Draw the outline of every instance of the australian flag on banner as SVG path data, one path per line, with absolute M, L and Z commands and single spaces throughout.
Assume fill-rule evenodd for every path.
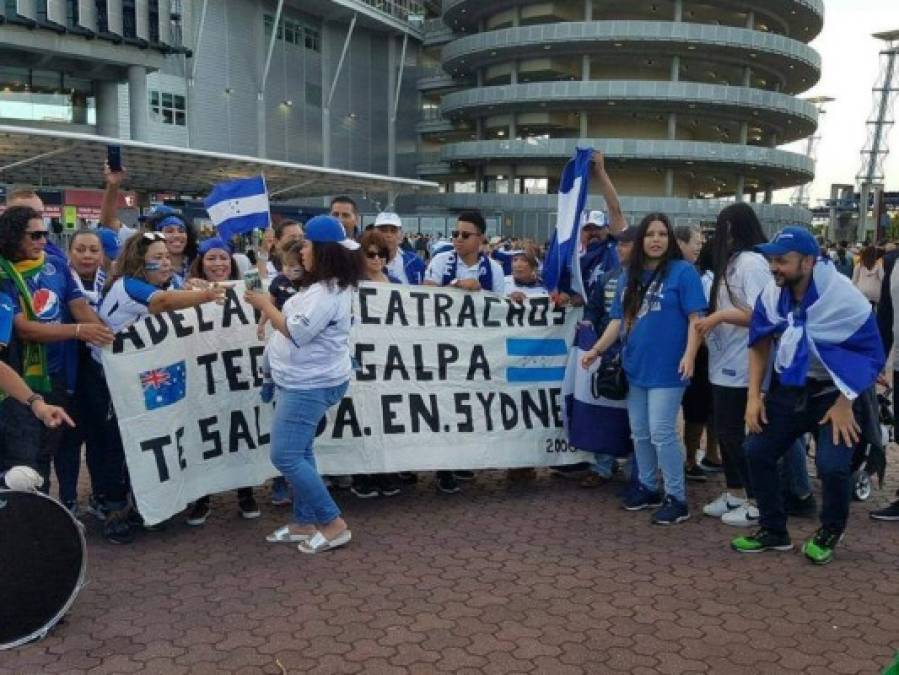
M 186 397 L 186 364 L 184 360 L 174 364 L 140 373 L 140 380 L 144 395 L 145 406 L 148 411 L 157 409 L 171 405 Z

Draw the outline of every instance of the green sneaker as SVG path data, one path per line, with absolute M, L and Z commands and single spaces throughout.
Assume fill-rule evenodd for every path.
M 782 551 L 788 551 L 792 550 L 792 545 L 791 540 L 788 534 L 775 532 L 761 527 L 757 531 L 750 535 L 738 537 L 732 540 L 731 547 L 736 551 L 740 553 L 758 553 L 771 550 Z
M 833 555 L 834 549 L 843 537 L 842 533 L 838 533 L 823 527 L 816 532 L 815 536 L 804 543 L 802 551 L 809 560 L 815 564 L 822 565 L 830 563 L 833 559 Z

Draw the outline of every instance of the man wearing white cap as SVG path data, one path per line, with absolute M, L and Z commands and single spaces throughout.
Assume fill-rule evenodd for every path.
M 389 277 L 403 284 L 420 285 L 424 279 L 425 265 L 422 259 L 412 251 L 405 251 L 400 246 L 402 239 L 402 222 L 398 214 L 391 212 L 382 212 L 377 215 L 374 226 L 384 237 L 389 247 L 390 258 L 387 263 L 386 270 Z

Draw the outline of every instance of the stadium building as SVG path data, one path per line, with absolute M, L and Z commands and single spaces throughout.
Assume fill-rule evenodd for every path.
M 476 207 L 507 232 L 543 237 L 554 221 L 556 185 L 562 166 L 578 144 L 602 149 L 631 221 L 654 209 L 667 212 L 678 222 L 710 222 L 726 200 L 751 200 L 768 226 L 811 219 L 807 210 L 771 204 L 773 191 L 812 180 L 812 160 L 779 147 L 812 134 L 817 124 L 815 105 L 797 98 L 819 80 L 820 58 L 808 43 L 822 30 L 822 0 L 561 0 L 555 1 L 389 0 L 3 0 L 0 7 L 0 124 L 76 131 L 179 147 L 438 182 L 441 191 L 400 197 L 396 206 L 405 212 L 438 215 Z M 372 209 L 394 197 L 382 195 Z

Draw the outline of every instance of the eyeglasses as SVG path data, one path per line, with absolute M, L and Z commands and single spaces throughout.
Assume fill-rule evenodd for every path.
M 450 236 L 454 239 L 460 238 L 464 241 L 473 236 L 476 236 L 477 233 L 472 232 L 458 231 L 452 231 Z
M 165 242 L 167 239 L 164 233 L 153 231 L 155 232 L 146 232 L 142 235 L 143 239 L 150 242 L 161 241 Z
M 47 239 L 49 235 L 49 230 L 36 230 L 32 231 L 25 231 L 32 241 L 38 241 L 42 239 Z
M 381 258 L 385 260 L 388 258 L 387 252 L 384 250 L 373 251 L 375 250 L 370 250 L 366 252 L 366 257 L 369 259 Z

